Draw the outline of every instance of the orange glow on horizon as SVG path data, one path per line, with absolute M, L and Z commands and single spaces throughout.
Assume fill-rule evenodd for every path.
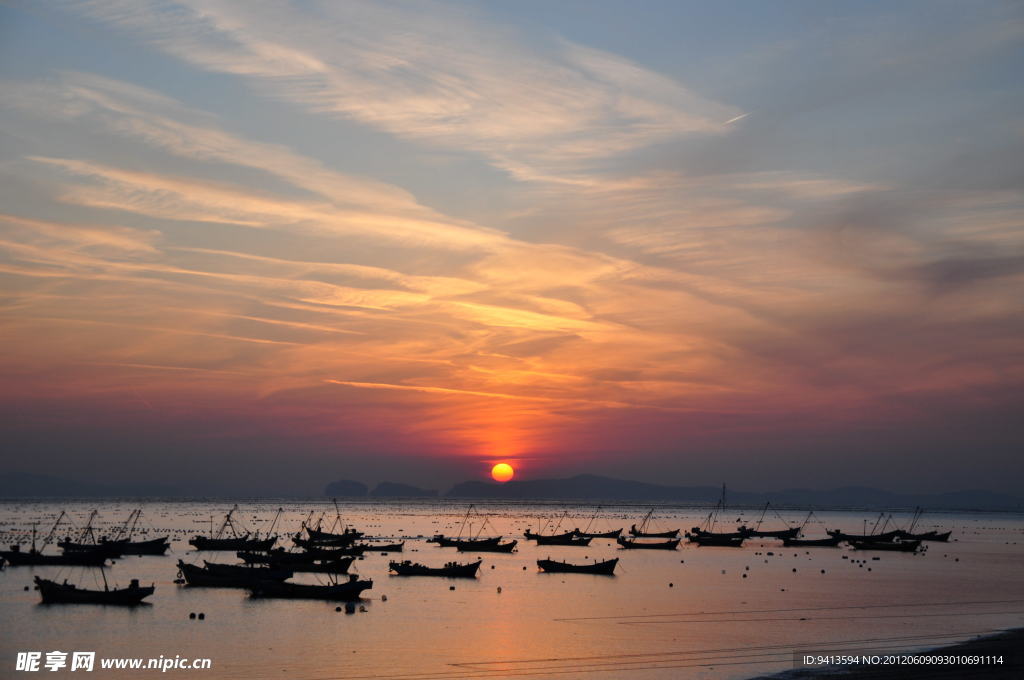
M 491 468 L 491 475 L 494 480 L 504 483 L 510 480 L 514 477 L 515 471 L 513 467 L 506 463 L 498 463 Z

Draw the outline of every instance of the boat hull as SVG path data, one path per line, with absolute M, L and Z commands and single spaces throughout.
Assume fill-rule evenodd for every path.
M 457 564 L 451 563 L 443 567 L 430 567 L 409 562 L 390 562 L 389 569 L 399 576 L 428 576 L 454 578 L 475 578 L 482 562 L 479 560 L 473 563 L 463 564 Z
M 351 601 L 358 600 L 362 592 L 372 588 L 373 584 L 370 580 L 363 581 L 353 580 L 348 582 L 334 585 L 312 585 L 283 582 L 262 582 L 249 588 L 252 597 L 259 598 L 302 599 L 313 599 L 335 601 Z
M 247 572 L 240 572 L 232 573 L 212 571 L 206 568 L 195 565 L 187 564 L 179 560 L 178 565 L 179 572 L 189 587 L 214 587 L 247 588 L 279 574 L 282 570 L 252 568 Z
M 622 549 L 649 549 L 672 550 L 676 550 L 680 542 L 678 538 L 662 542 L 650 543 L 644 543 L 640 542 L 635 539 L 628 539 L 620 537 L 616 540 Z
M 543 572 L 550 573 L 578 573 L 608 575 L 613 575 L 616 566 L 618 562 L 618 557 L 607 561 L 580 565 L 550 560 L 537 560 L 537 565 Z
M 141 604 L 143 599 L 153 594 L 155 586 L 141 587 L 135 581 L 129 588 L 109 590 L 90 590 L 80 589 L 73 585 L 59 583 L 41 578 L 35 576 L 35 582 L 39 591 L 44 604 L 62 603 L 67 604 L 96 604 L 132 606 Z
M 855 550 L 893 551 L 898 552 L 916 552 L 920 545 L 921 541 L 850 541 L 850 543 Z
M 467 545 L 459 544 L 456 547 L 459 552 L 484 552 L 509 553 L 513 552 L 518 542 L 515 539 L 510 542 L 505 544 L 498 543 L 483 545 Z
M 615 530 L 601 533 L 583 532 L 576 532 L 576 535 L 582 537 L 587 538 L 616 539 L 622 534 L 622 528 Z

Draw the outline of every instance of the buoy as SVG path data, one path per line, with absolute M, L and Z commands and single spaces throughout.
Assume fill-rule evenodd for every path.
M 199 613 L 197 618 L 200 620 L 205 620 L 205 613 Z
M 747 574 L 745 573 L 743 573 L 742 576 L 743 579 L 747 578 Z
M 341 612 L 342 610 L 341 606 L 337 606 L 335 609 L 336 612 Z
M 522 569 L 525 570 L 528 568 L 525 566 L 524 565 Z
M 491 567 L 492 571 L 495 567 L 495 565 L 490 565 L 490 569 Z
M 502 587 L 500 586 L 497 587 L 497 592 L 498 594 L 502 593 Z
M 386 602 L 388 600 L 387 595 L 382 595 L 380 600 Z
M 189 619 L 194 620 L 196 617 L 196 613 L 194 612 L 190 612 L 189 617 Z
M 674 586 L 674 585 L 671 581 L 668 585 L 668 587 L 673 588 Z
M 450 592 L 455 590 L 455 586 L 453 585 L 449 587 Z
M 825 569 L 822 569 L 821 572 L 823 574 L 825 573 Z
M 796 573 L 798 569 L 794 568 L 792 570 L 793 573 Z
M 365 606 L 360 604 L 359 611 L 364 613 L 368 611 L 367 610 Z

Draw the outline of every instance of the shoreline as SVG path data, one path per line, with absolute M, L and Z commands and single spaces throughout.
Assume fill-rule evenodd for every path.
M 818 679 L 855 680 L 878 680 L 889 679 L 926 680 L 933 678 L 992 680 L 1014 680 L 1024 677 L 1024 628 L 1015 628 L 996 633 L 914 653 L 920 655 L 976 655 L 1003 656 L 1004 664 L 979 666 L 963 665 L 863 666 L 859 665 L 795 668 L 769 675 L 759 675 L 750 680 L 814 680 Z

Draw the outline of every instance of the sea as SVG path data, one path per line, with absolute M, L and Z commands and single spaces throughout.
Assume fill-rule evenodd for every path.
M 929 649 L 1024 624 L 1024 514 L 987 512 L 929 512 L 917 523 L 917 530 L 952 530 L 949 543 L 926 543 L 920 553 L 866 552 L 847 548 L 787 548 L 774 539 L 748 539 L 741 548 L 701 547 L 682 542 L 677 550 L 621 550 L 613 540 L 596 539 L 587 547 L 538 546 L 522 537 L 525 529 L 605 531 L 631 527 L 651 511 L 650 530 L 688 529 L 706 522 L 711 509 L 699 506 L 461 501 L 444 499 L 368 500 L 335 504 L 328 500 L 260 499 L 0 501 L 0 544 L 30 541 L 35 526 L 40 543 L 62 511 L 67 514 L 55 534 L 75 536 L 95 510 L 93 525 L 99 534 L 113 534 L 133 509 L 142 508 L 134 539 L 170 535 L 172 547 L 166 556 L 123 557 L 105 570 L 108 584 L 126 586 L 132 578 L 157 588 L 144 606 L 41 605 L 32 576 L 103 588 L 100 569 L 76 567 L 8 567 L 0 572 L 0 678 L 87 674 L 93 678 L 191 677 L 195 678 L 327 680 L 443 680 L 469 678 L 743 679 L 794 669 L 807 654 L 867 654 Z M 195 552 L 187 542 L 192 535 L 211 535 L 235 505 L 234 518 L 242 529 L 263 535 L 272 529 L 287 547 L 304 522 L 320 523 L 325 530 L 355 527 L 372 543 L 405 542 L 402 553 L 367 552 L 350 570 L 374 584 L 350 614 L 336 602 L 254 599 L 243 590 L 181 586 L 176 563 L 238 562 L 233 552 Z M 805 537 L 825 537 L 825 530 L 870 531 L 879 514 L 869 510 L 816 511 L 806 523 L 808 511 L 734 508 L 716 515 L 716 529 L 761 523 L 764 529 L 803 524 Z M 432 566 L 483 559 L 476 580 L 390 576 L 389 561 L 406 559 Z M 502 536 L 519 541 L 516 553 L 457 553 L 425 540 L 436 534 Z M 545 558 L 581 563 L 620 557 L 614 576 L 541 573 L 536 560 Z M 103 669 L 103 659 L 173 660 L 177 663 L 208 659 L 210 668 Z M 34 652 L 41 664 L 67 654 L 67 666 L 35 672 L 20 670 Z M 69 670 L 72 652 L 94 653 L 94 670 Z M 897 511 L 889 523 L 906 527 L 911 513 Z M 323 575 L 299 574 L 296 582 L 326 583 Z

